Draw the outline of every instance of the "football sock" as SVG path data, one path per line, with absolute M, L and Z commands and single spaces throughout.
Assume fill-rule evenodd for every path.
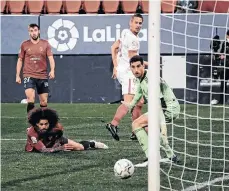
M 47 105 L 42 105 L 40 104 L 41 109 L 42 108 L 47 107 Z
M 142 149 L 144 152 L 147 158 L 148 158 L 148 136 L 144 128 L 138 128 L 134 130 L 134 132 L 138 140 L 140 145 L 141 145 Z
M 121 104 L 117 109 L 116 113 L 112 121 L 111 122 L 112 125 L 117 126 L 118 126 L 118 125 L 123 117 L 128 113 L 128 108 L 123 104 Z
M 30 110 L 31 111 L 35 106 L 34 103 L 30 102 L 28 102 L 27 107 L 27 112 L 28 114 Z
M 169 145 L 167 135 L 167 130 L 166 125 L 162 125 L 161 129 L 161 133 L 160 142 L 162 150 L 164 150 L 164 151 L 166 154 L 168 158 L 172 158 L 174 154 L 174 153 L 170 146 Z
M 86 150 L 90 148 L 94 148 L 95 146 L 95 142 L 91 141 L 82 141 L 78 143 L 82 144 L 84 146 L 84 150 Z
M 142 103 L 141 105 L 139 104 L 135 106 L 132 113 L 132 121 L 133 121 L 142 115 L 141 108 L 142 110 Z

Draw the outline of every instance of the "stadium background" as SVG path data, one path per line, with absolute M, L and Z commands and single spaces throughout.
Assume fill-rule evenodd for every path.
M 2 92 L 2 102 L 7 103 L 17 103 L 24 99 L 24 94 L 23 85 L 17 85 L 15 82 L 15 68 L 17 60 L 17 55 L 21 43 L 28 38 L 27 26 L 31 23 L 36 23 L 40 25 L 41 29 L 41 38 L 48 39 L 52 46 L 55 55 L 56 67 L 56 79 L 50 82 L 51 96 L 48 102 L 61 103 L 73 103 L 78 102 L 91 103 L 108 103 L 120 100 L 121 96 L 119 83 L 111 79 L 112 71 L 112 65 L 110 51 L 110 47 L 124 29 L 128 29 L 128 23 L 131 13 L 138 12 L 144 13 L 144 23 L 140 34 L 141 44 L 140 52 L 146 60 L 148 51 L 147 44 L 147 1 L 125 1 L 106 3 L 110 1 L 84 1 L 71 2 L 59 1 L 55 3 L 54 1 L 46 2 L 42 1 L 36 2 L 17 1 L 11 2 L 2 1 L 2 13 L 1 17 L 2 23 L 1 37 L 2 41 L 1 57 L 2 65 L 2 89 L 7 90 Z M 218 26 L 218 34 L 222 40 L 224 40 L 226 31 L 229 25 L 227 17 L 227 9 L 228 5 L 223 2 L 213 1 L 199 2 L 191 13 L 186 14 L 182 13 L 176 14 L 170 14 L 179 11 L 178 1 L 162 1 L 161 32 L 161 53 L 162 75 L 174 90 L 179 99 L 184 100 L 184 89 L 186 89 L 186 100 L 192 102 L 209 103 L 210 99 L 210 93 L 200 92 L 198 101 L 197 98 L 198 87 L 200 91 L 210 90 L 210 83 L 206 82 L 204 87 L 198 86 L 201 81 L 198 77 L 209 79 L 211 64 L 211 53 L 210 44 L 212 39 L 215 34 L 215 26 Z M 217 13 L 199 14 L 198 10 L 213 12 Z

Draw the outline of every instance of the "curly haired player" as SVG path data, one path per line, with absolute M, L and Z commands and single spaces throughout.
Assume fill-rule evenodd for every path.
M 27 140 L 25 148 L 26 152 L 33 152 L 33 151 L 45 153 L 51 153 L 61 151 L 77 151 L 86 150 L 90 148 L 97 149 L 109 149 L 104 143 L 93 141 L 82 141 L 78 143 L 63 136 L 63 126 L 59 122 L 59 118 L 57 112 L 51 109 L 47 108 L 39 108 L 32 110 L 29 114 L 28 121 L 31 125 L 31 127 L 27 129 Z

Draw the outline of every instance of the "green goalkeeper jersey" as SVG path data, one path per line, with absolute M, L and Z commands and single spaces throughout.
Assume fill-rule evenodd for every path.
M 167 108 L 174 104 L 177 104 L 178 102 L 172 90 L 165 81 L 161 77 L 160 80 L 160 96 L 162 107 L 163 108 Z M 130 104 L 133 108 L 143 96 L 148 103 L 148 70 L 145 70 L 145 71 L 144 75 L 142 79 L 137 79 L 136 86 L 137 84 L 137 87 L 134 98 Z

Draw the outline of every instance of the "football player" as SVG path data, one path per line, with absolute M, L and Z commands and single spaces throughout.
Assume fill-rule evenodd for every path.
M 63 126 L 59 122 L 59 120 L 57 112 L 51 109 L 47 108 L 37 108 L 39 109 L 34 109 L 30 112 L 28 117 L 28 121 L 31 125 L 31 127 L 27 129 L 27 140 L 25 148 L 26 152 L 31 152 L 36 151 L 34 152 L 51 153 L 61 151 L 79 151 L 91 149 L 109 149 L 104 143 L 93 141 L 86 141 L 76 142 L 63 136 Z

